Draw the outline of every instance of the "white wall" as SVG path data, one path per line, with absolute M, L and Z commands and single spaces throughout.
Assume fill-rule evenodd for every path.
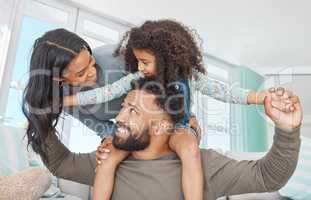
M 301 0 L 297 1 L 289 0 L 259 0 L 255 1 L 243 0 L 236 0 L 232 1 L 222 0 L 169 0 L 159 0 L 155 1 L 137 0 L 126 1 L 120 0 L 71 0 L 102 13 L 120 18 L 135 23 L 140 23 L 145 19 L 168 18 L 174 18 L 183 22 L 198 30 L 204 41 L 204 45 L 207 51 L 211 54 L 235 63 L 256 67 L 311 65 L 311 45 L 306 45 L 311 43 L 311 11 L 311 0 Z
M 141 0 L 133 0 L 129 1 L 117 0 L 71 0 L 74 2 L 101 13 L 122 19 L 136 24 L 140 24 L 146 19 L 173 18 L 178 20 L 196 29 L 204 41 L 204 48 L 210 54 L 236 64 L 240 64 L 245 65 L 263 74 L 275 72 L 281 68 L 303 66 L 307 69 L 311 69 L 311 0 L 301 0 L 297 1 L 289 0 L 259 0 L 255 1 L 243 0 L 236 0 L 232 1 L 224 0 L 172 0 L 168 1 L 164 0 L 151 1 Z M 294 76 L 292 81 L 285 85 L 294 91 L 300 96 L 304 109 L 306 115 L 311 115 L 311 92 L 306 92 L 311 85 L 311 76 Z M 309 128 L 305 132 L 311 135 L 311 124 Z M 298 73 L 307 73 L 303 70 Z M 307 70 L 310 75 L 311 70 Z

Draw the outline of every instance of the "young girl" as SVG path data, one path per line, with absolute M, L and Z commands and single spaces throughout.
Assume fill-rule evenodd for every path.
M 188 127 L 191 114 L 191 95 L 196 89 L 202 93 L 224 102 L 244 104 L 262 104 L 265 97 L 265 91 L 260 92 L 256 92 L 238 88 L 231 88 L 215 80 L 208 78 L 205 73 L 202 58 L 202 54 L 195 40 L 195 34 L 187 27 L 174 21 L 168 20 L 161 20 L 159 21 L 146 21 L 142 26 L 133 28 L 127 32 L 115 53 L 116 56 L 124 55 L 126 65 L 126 69 L 130 74 L 114 83 L 105 87 L 78 93 L 76 95 L 65 97 L 64 105 L 77 105 L 96 104 L 105 102 L 121 96 L 131 89 L 130 82 L 135 79 L 143 77 L 150 78 L 160 83 L 167 89 L 173 85 L 184 97 L 183 109 L 181 113 L 184 117 L 182 121 L 176 125 L 176 129 L 181 132 L 181 128 Z M 201 166 L 200 152 L 196 138 L 190 134 L 173 134 L 170 138 L 170 148 L 177 153 L 181 160 L 182 164 L 182 184 L 185 200 L 203 200 L 203 176 Z M 94 197 L 109 197 L 111 194 L 106 194 L 95 185 L 95 192 Z M 108 193 L 112 191 L 112 188 L 104 191 Z M 105 185 L 111 187 L 114 185 L 110 183 Z M 102 180 L 98 176 L 96 180 Z

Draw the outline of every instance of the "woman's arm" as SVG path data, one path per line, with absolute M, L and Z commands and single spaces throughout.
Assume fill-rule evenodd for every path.
M 84 105 L 97 104 L 104 103 L 109 101 L 120 97 L 128 92 L 131 88 L 131 82 L 132 80 L 136 80 L 143 77 L 143 75 L 141 72 L 137 72 L 132 74 L 130 74 L 111 84 L 105 85 L 104 87 L 96 88 L 91 90 L 80 92 L 74 95 L 65 97 L 64 100 L 64 106 Z
M 46 147 L 45 151 L 47 156 L 48 161 L 43 162 L 52 174 L 59 178 L 67 179 L 73 181 L 84 184 L 88 185 L 92 185 L 94 181 L 95 173 L 96 162 L 95 157 L 95 152 L 91 153 L 74 153 L 69 150 L 59 139 L 55 133 L 50 133 L 45 142 Z

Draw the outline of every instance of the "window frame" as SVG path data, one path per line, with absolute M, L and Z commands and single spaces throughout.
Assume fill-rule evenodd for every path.
M 72 2 L 64 2 L 60 0 L 12 0 L 12 10 L 8 13 L 12 13 L 10 17 L 10 28 L 12 31 L 6 56 L 6 63 L 1 68 L 4 73 L 0 83 L 0 96 L 7 98 L 0 98 L 0 121 L 13 121 L 6 116 L 6 108 L 8 104 L 8 98 L 10 89 L 16 89 L 11 87 L 11 82 L 14 81 L 13 78 L 14 67 L 9 67 L 15 65 L 16 54 L 22 26 L 23 18 L 25 16 L 31 17 L 51 23 L 58 24 L 62 27 L 79 34 L 84 34 L 83 29 L 83 21 L 86 20 L 106 26 L 112 29 L 116 29 L 119 33 L 118 37 L 120 39 L 124 32 L 133 25 L 133 24 L 120 20 L 116 18 L 103 15 Z M 66 134 L 61 134 L 63 137 L 63 141 L 67 146 L 69 143 L 71 130 L 73 121 L 70 117 L 65 117 L 69 114 L 63 112 L 61 116 L 66 120 L 60 120 L 59 125 L 60 130 Z M 54 23 L 59 22 L 61 20 L 55 21 L 51 15 L 51 17 L 44 15 L 45 12 L 41 10 L 46 6 L 50 7 L 47 9 L 54 8 L 69 14 L 66 23 Z M 91 35 L 92 38 L 96 40 L 103 41 L 98 35 Z
M 119 22 L 121 21 L 118 22 L 114 19 L 109 18 L 101 16 L 91 13 L 84 9 L 80 8 L 77 20 L 76 27 L 76 33 L 82 36 L 86 36 L 96 40 L 98 40 L 102 42 L 107 44 L 111 44 L 119 41 L 114 41 L 108 38 L 102 37 L 101 35 L 87 31 L 84 27 L 84 22 L 86 21 L 90 21 L 103 26 L 107 27 L 112 30 L 119 32 L 118 36 L 118 40 L 120 40 L 122 36 L 129 27 L 133 26 L 133 25 L 129 23 Z
M 36 5 L 33 7 L 39 6 L 40 4 L 64 11 L 68 13 L 68 19 L 75 14 L 77 9 L 74 9 L 66 4 L 62 5 L 61 1 L 57 0 L 51 1 L 53 0 L 44 0 L 46 1 L 38 0 L 21 0 L 16 2 L 18 5 L 11 11 L 15 13 L 15 15 L 11 26 L 12 34 L 9 42 L 9 46 L 7 54 L 6 62 L 4 65 L 4 70 L 3 76 L 1 80 L 0 91 L 0 96 L 8 97 L 9 92 L 13 75 L 14 67 L 9 66 L 15 66 L 15 62 L 18 44 L 19 40 L 23 17 L 28 16 L 49 21 L 49 22 L 53 22 L 53 20 L 48 20 L 48 16 L 40 17 L 40 12 L 36 9 L 32 9 L 31 5 Z M 0 98 L 0 116 L 5 116 L 6 108 L 8 102 L 8 98 Z M 75 21 L 69 21 L 64 27 L 70 30 L 74 30 L 75 25 Z
M 209 78 L 211 78 L 229 85 L 233 82 L 232 81 L 230 74 L 232 74 L 232 71 L 234 67 L 234 65 L 214 56 L 211 55 L 207 53 L 203 53 L 203 56 L 204 64 L 206 67 Z M 212 65 L 227 72 L 228 74 L 228 79 L 226 79 L 213 73 L 207 70 L 209 65 Z M 204 122 L 200 124 L 202 129 L 203 130 L 208 128 L 207 124 L 204 123 L 207 117 L 197 111 L 195 114 L 196 114 L 199 119 L 199 121 Z M 232 122 L 232 114 L 233 110 L 232 109 L 231 104 L 229 104 L 229 111 L 228 109 L 229 120 L 228 122 L 229 126 L 224 128 L 227 128 L 231 130 Z M 204 134 L 203 135 L 200 146 L 204 148 L 209 148 L 208 145 L 207 140 L 204 138 Z M 195 103 L 198 104 L 199 100 L 199 93 L 195 91 L 194 97 Z M 231 150 L 233 145 L 233 139 L 231 134 L 229 135 L 230 139 L 230 147 L 227 149 Z M 208 104 L 208 102 L 204 102 L 204 105 Z M 205 137 L 208 137 L 208 133 L 206 136 Z M 209 109 L 207 105 L 207 109 Z

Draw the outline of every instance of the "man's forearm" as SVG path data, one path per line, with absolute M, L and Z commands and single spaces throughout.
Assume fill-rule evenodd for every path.
M 266 156 L 262 159 L 258 161 L 261 170 L 264 183 L 267 191 L 275 191 L 279 189 L 284 186 L 292 175 L 296 167 L 298 160 L 300 145 L 300 127 L 292 130 L 286 130 L 275 128 L 275 132 L 273 144 L 270 150 Z
M 215 191 L 217 198 L 226 195 L 231 195 L 247 193 L 254 193 L 275 191 L 285 185 L 294 171 L 297 163 L 300 145 L 300 129 L 298 128 L 289 132 L 276 128 L 275 131 L 274 141 L 270 151 L 262 159 L 251 161 L 246 160 L 242 161 L 237 161 L 226 157 L 217 153 L 212 153 L 212 159 L 208 160 L 206 164 L 208 173 L 208 178 L 212 184 L 211 188 Z

